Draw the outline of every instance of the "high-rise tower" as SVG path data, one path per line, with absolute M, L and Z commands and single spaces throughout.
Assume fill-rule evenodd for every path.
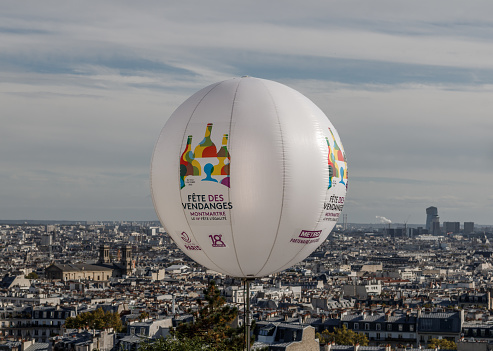
M 426 209 L 426 215 L 427 213 L 426 222 L 426 228 L 430 234 L 435 234 L 433 235 L 439 234 L 440 230 L 439 229 L 439 219 L 437 207 L 431 206 Z

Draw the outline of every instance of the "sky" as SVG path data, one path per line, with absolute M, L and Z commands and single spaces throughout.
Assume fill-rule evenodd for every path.
M 493 10 L 493 1 L 427 1 L 319 1 L 219 1 L 49 1 L 27 1 L 0 2 L 0 220 L 156 220 L 149 185 L 150 159 L 160 131 L 173 111 L 192 94 L 211 83 L 245 75 L 274 80 L 294 88 L 316 103 L 330 119 L 341 137 L 348 160 L 349 187 L 344 212 L 352 223 L 379 223 L 386 218 L 394 223 L 425 224 L 425 208 L 436 205 L 441 220 L 493 224 Z

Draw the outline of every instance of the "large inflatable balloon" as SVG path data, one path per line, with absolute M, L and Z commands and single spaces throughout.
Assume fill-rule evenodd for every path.
M 318 107 L 302 94 L 280 83 L 251 77 L 242 77 L 213 84 L 197 92 L 183 103 L 172 115 L 165 125 L 156 144 L 151 165 L 151 187 L 155 209 L 162 224 L 181 250 L 198 263 L 211 269 L 235 277 L 259 277 L 282 271 L 303 260 L 323 242 L 336 223 L 343 208 L 348 183 L 346 158 L 340 138 L 330 121 Z

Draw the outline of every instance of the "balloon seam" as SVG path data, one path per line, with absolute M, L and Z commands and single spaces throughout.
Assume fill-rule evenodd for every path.
M 231 140 L 233 139 L 231 135 L 232 121 L 234 115 L 233 113 L 237 94 L 242 80 L 240 79 L 237 86 L 235 91 L 231 108 L 230 122 L 229 129 L 228 148 L 233 155 L 234 155 L 234 153 L 230 146 L 231 146 Z M 244 272 L 241 266 L 236 248 L 234 236 L 233 225 L 232 220 L 232 216 L 230 220 L 230 225 L 233 244 L 234 251 L 238 266 L 243 276 L 245 276 Z M 228 189 L 228 198 L 230 198 L 230 189 Z M 230 210 L 229 209 L 231 215 L 231 208 Z M 230 169 L 231 171 L 231 166 Z M 231 178 L 231 173 L 230 176 Z
M 277 241 L 278 236 L 282 217 L 284 202 L 285 190 L 286 186 L 285 181 L 286 183 L 286 179 L 285 170 L 286 172 L 285 157 L 284 142 L 282 128 L 277 104 L 270 91 L 266 85 L 263 81 L 261 81 L 267 91 L 268 95 L 269 95 L 274 106 L 278 123 L 280 132 L 281 147 L 282 153 L 282 162 L 283 176 L 282 185 L 283 183 L 280 211 L 279 219 L 275 237 L 268 256 L 264 264 L 260 269 L 255 275 L 256 277 L 263 270 L 269 261 L 273 250 Z

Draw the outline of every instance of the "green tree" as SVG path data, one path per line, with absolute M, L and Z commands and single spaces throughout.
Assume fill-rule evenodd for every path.
M 165 338 L 162 337 L 155 341 L 147 341 L 142 342 L 139 346 L 139 351 L 181 351 L 204 350 L 208 350 L 212 351 L 213 350 L 210 346 L 205 345 L 201 339 L 196 337 L 192 339 L 184 338 L 180 340 L 169 336 L 170 337 Z
M 226 305 L 224 297 L 220 296 L 220 292 L 212 280 L 204 291 L 205 302 L 198 300 L 200 308 L 193 323 L 185 323 L 178 326 L 172 334 L 176 339 L 185 341 L 196 340 L 201 340 L 203 346 L 208 350 L 226 351 L 243 350 L 244 346 L 243 328 L 236 328 L 232 326 L 233 321 L 238 317 L 238 309 Z
M 105 329 L 112 328 L 119 333 L 123 328 L 123 325 L 120 318 L 119 314 L 116 312 L 109 312 L 111 311 L 104 312 L 101 307 L 93 311 L 81 313 L 74 317 L 69 317 L 65 320 L 65 324 L 66 328 L 85 328 L 87 327 L 91 329 L 101 330 Z
M 358 343 L 362 346 L 368 346 L 369 341 L 366 335 L 362 333 L 361 334 L 348 329 L 345 325 L 341 328 L 335 328 L 335 332 L 330 332 L 327 330 L 325 330 L 321 333 L 316 333 L 316 336 L 319 340 L 321 344 L 326 344 L 332 341 L 339 345 L 354 345 Z
M 33 272 L 29 273 L 29 274 L 25 276 L 25 278 L 30 279 L 38 279 L 38 274 L 36 272 Z
M 432 338 L 428 343 L 428 348 L 434 348 L 439 347 L 440 349 L 449 350 L 456 350 L 457 346 L 455 342 L 451 340 Z

